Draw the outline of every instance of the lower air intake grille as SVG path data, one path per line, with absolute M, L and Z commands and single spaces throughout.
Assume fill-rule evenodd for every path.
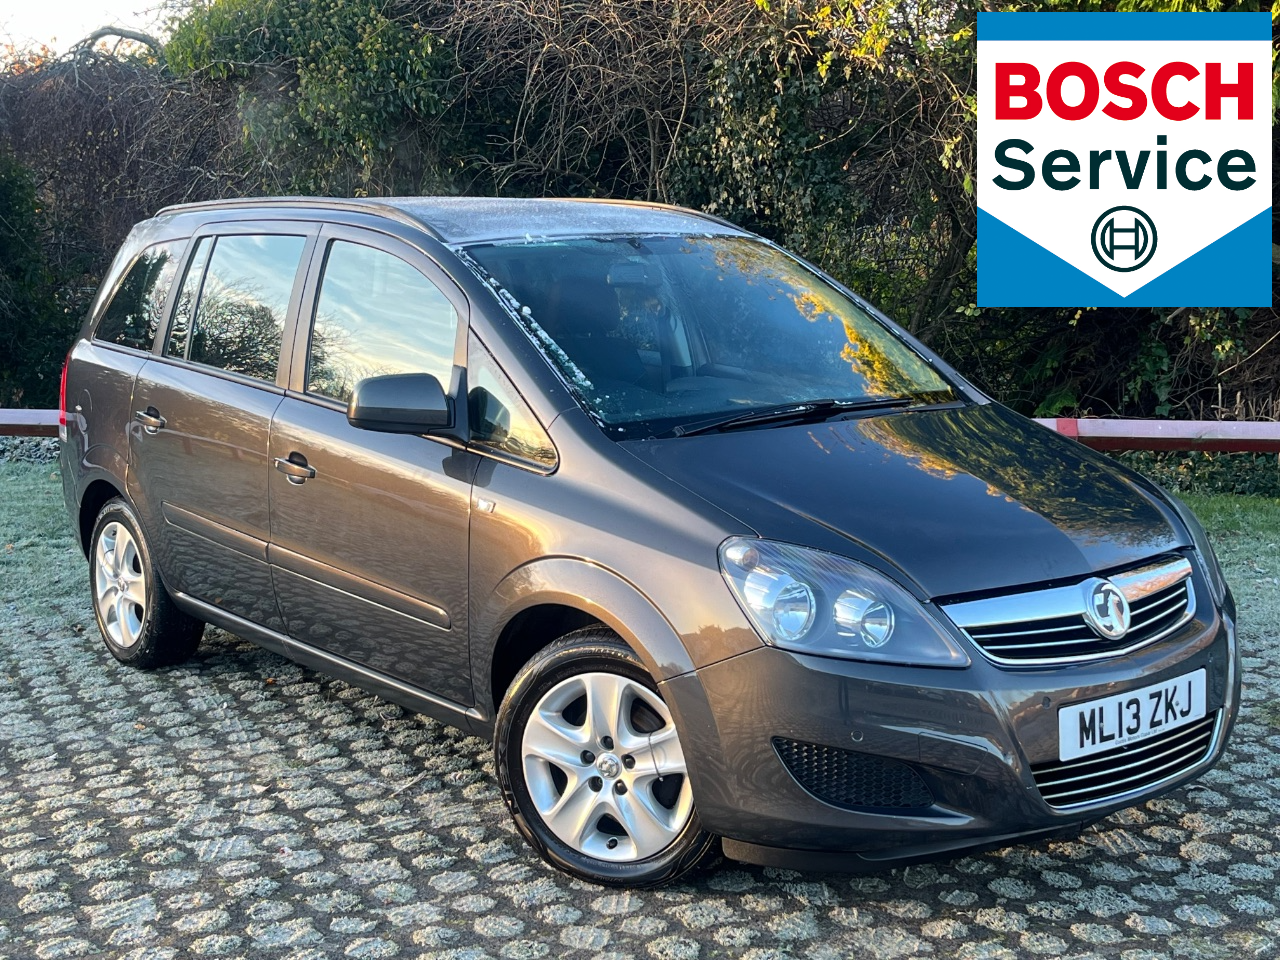
M 1032 765 L 1032 773 L 1044 801 L 1052 807 L 1069 807 L 1100 802 L 1152 786 L 1181 774 L 1204 760 L 1210 748 L 1218 715 L 1217 710 L 1204 719 L 1166 734 L 1123 747 L 1071 761 L 1056 761 Z
M 917 809 L 931 806 L 934 798 L 927 785 L 911 767 L 897 761 L 826 746 L 774 737 L 773 746 L 789 772 L 805 790 L 827 803 L 848 809 Z

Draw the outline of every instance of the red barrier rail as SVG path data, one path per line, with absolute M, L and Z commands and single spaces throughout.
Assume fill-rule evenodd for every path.
M 1280 452 L 1280 422 L 1244 421 L 1191 421 L 1055 418 L 1036 421 L 1064 436 L 1071 437 L 1092 448 L 1100 450 L 1196 450 L 1226 452 Z
M 59 410 L 23 409 L 14 409 L 0 408 L 0 436 L 33 436 L 56 437 L 58 433 L 59 421 Z
M 1191 421 L 1054 418 L 1036 420 L 1043 425 L 1098 450 L 1198 450 L 1228 452 L 1280 452 L 1280 422 L 1236 421 Z M 0 435 L 53 437 L 57 435 L 59 410 L 0 409 Z

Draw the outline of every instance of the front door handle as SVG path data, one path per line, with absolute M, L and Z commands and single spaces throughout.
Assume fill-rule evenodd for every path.
M 275 468 L 286 476 L 290 483 L 301 484 L 317 475 L 314 468 L 308 465 L 304 456 L 295 452 L 288 458 L 274 458 Z
M 146 433 L 153 435 L 166 426 L 166 420 L 161 416 L 155 407 L 149 407 L 144 411 L 136 411 L 134 415 L 135 420 L 143 425 L 143 428 Z

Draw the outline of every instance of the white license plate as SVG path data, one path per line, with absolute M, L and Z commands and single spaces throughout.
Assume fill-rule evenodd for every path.
M 1064 707 L 1059 710 L 1059 760 L 1070 760 L 1141 741 L 1191 723 L 1206 716 L 1206 671 L 1202 669 L 1190 674 L 1109 697 Z

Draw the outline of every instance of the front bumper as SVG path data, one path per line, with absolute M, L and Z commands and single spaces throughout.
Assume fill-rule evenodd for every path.
M 999 667 L 976 655 L 969 669 L 953 670 L 880 665 L 793 654 L 766 646 L 662 683 L 665 697 L 675 710 L 702 825 L 724 838 L 725 855 L 748 862 L 812 869 L 872 870 L 1036 839 L 1072 834 L 1111 812 L 1171 790 L 1203 773 L 1220 758 L 1238 709 L 1240 673 L 1231 602 L 1225 613 L 1210 609 L 1164 641 L 1121 658 L 1067 666 L 1012 669 Z M 1031 768 L 1058 760 L 1058 707 L 1106 697 L 1202 669 L 1207 671 L 1207 716 L 1216 718 L 1202 758 L 1135 789 L 1119 788 L 1095 801 L 1057 809 L 1042 799 Z M 928 801 L 897 802 L 904 794 L 896 785 L 867 795 L 873 804 L 824 801 L 782 759 L 788 744 L 807 745 L 820 776 L 903 776 Z M 825 758 L 841 758 L 834 768 Z M 851 754 L 858 765 L 842 762 Z

